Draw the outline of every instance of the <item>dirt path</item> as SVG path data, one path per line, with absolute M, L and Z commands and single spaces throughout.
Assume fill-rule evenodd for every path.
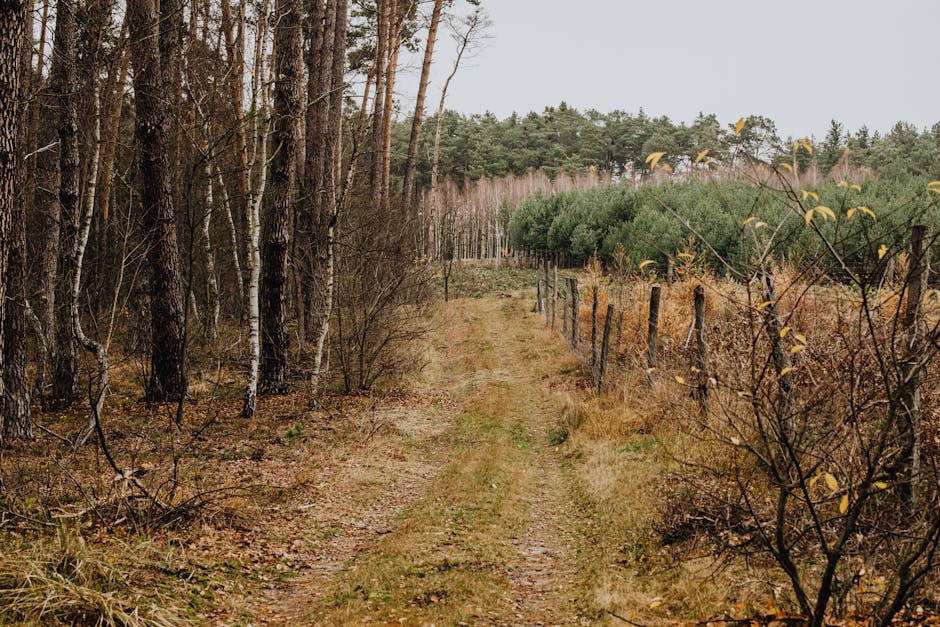
M 314 530 L 308 561 L 294 578 L 273 586 L 262 595 L 259 621 L 268 624 L 481 624 L 520 625 L 589 624 L 577 593 L 578 513 L 570 511 L 572 483 L 555 448 L 549 443 L 549 433 L 557 423 L 562 397 L 551 389 L 571 360 L 561 343 L 545 332 L 522 298 L 464 300 L 452 303 L 437 337 L 421 386 L 449 400 L 418 411 L 390 411 L 380 418 L 386 425 L 370 444 L 333 461 L 317 478 L 318 497 L 293 509 L 294 524 Z

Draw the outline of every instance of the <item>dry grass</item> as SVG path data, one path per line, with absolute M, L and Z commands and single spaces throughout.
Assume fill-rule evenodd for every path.
M 654 374 L 646 371 L 647 315 L 651 283 L 640 281 L 618 283 L 588 266 L 580 314 L 581 344 L 578 356 L 586 363 L 590 358 L 590 285 L 599 285 L 600 330 L 608 301 L 614 303 L 612 363 L 608 365 L 607 392 L 602 398 L 583 390 L 572 393 L 558 419 L 557 442 L 562 442 L 598 527 L 595 542 L 608 557 L 605 564 L 593 566 L 594 600 L 599 607 L 650 625 L 669 619 L 697 620 L 711 616 L 762 616 L 777 608 L 794 609 L 787 581 L 766 557 L 739 557 L 726 553 L 696 517 L 713 513 L 696 510 L 708 500 L 683 479 L 689 464 L 706 466 L 718 473 L 725 462 L 728 476 L 749 472 L 729 455 L 729 441 L 741 433 L 728 432 L 728 416 L 748 414 L 747 392 L 756 373 L 744 370 L 755 341 L 760 350 L 767 350 L 759 306 L 763 299 L 756 285 L 751 289 L 686 267 L 672 286 L 664 286 L 660 316 L 660 361 Z M 804 342 L 807 348 L 793 358 L 798 383 L 829 403 L 817 410 L 838 412 L 840 378 L 851 350 L 852 336 L 845 331 L 857 325 L 860 293 L 836 284 L 816 285 L 785 267 L 774 271 L 779 313 L 790 334 L 788 346 Z M 693 291 L 697 285 L 705 285 L 709 373 L 713 378 L 706 414 L 692 396 L 694 380 Z M 903 304 L 901 286 L 890 282 L 872 295 L 879 332 L 889 339 L 894 317 Z M 937 431 L 940 388 L 930 373 L 923 398 L 930 447 L 940 444 L 930 436 Z M 929 323 L 940 318 L 940 299 L 929 296 L 924 307 Z M 622 313 L 622 333 L 617 334 L 617 322 Z
M 60 525 L 54 538 L 46 538 L 34 544 L 0 555 L 0 620 L 37 622 L 46 625 L 72 624 L 138 627 L 167 627 L 189 623 L 182 608 L 169 596 L 158 594 L 143 595 L 115 563 L 117 554 L 135 552 L 141 560 L 141 547 L 127 547 L 121 551 L 104 551 L 99 547 L 92 547 L 76 532 Z

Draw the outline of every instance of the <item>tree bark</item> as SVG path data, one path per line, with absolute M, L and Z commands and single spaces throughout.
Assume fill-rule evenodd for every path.
M 245 171 L 247 180 L 251 181 L 251 170 L 258 170 L 258 185 L 250 190 L 248 202 L 247 244 L 248 254 L 246 260 L 248 275 L 247 305 L 250 357 L 246 391 L 242 413 L 244 418 L 252 418 L 256 412 L 261 351 L 259 294 L 260 290 L 261 257 L 260 248 L 261 226 L 260 217 L 267 177 L 268 141 L 267 117 L 268 109 L 267 86 L 269 82 L 264 62 L 267 41 L 268 1 L 262 0 L 256 33 L 254 66 L 252 83 L 253 145 L 251 167 Z
M 28 39 L 26 33 L 27 7 L 26 2 L 2 2 L 0 6 L 0 353 L 4 358 L 0 364 L 0 399 L 3 399 L 4 427 L 0 432 L 0 443 L 5 432 L 18 437 L 30 437 L 28 422 L 25 433 L 20 432 L 20 425 L 10 421 L 7 413 L 23 400 L 16 396 L 16 375 L 11 388 L 7 389 L 11 374 L 16 374 L 17 366 L 6 359 L 9 354 L 6 340 L 16 316 L 11 310 L 18 307 L 18 292 L 17 277 L 8 274 L 8 254 L 14 266 L 17 262 L 20 234 L 16 232 L 11 247 L 12 219 L 23 207 L 17 208 L 16 189 L 20 176 L 20 153 L 22 133 L 18 131 L 22 121 L 22 56 L 26 50 L 22 40 Z M 28 421 L 28 400 L 26 417 Z
M 79 204 L 80 170 L 77 112 L 78 79 L 77 74 L 77 28 L 75 0 L 59 0 L 57 4 L 51 87 L 56 96 L 58 109 L 57 123 L 59 142 L 58 218 L 59 222 L 58 269 L 61 280 L 57 282 L 55 298 L 55 318 L 54 329 L 56 350 L 54 360 L 53 391 L 52 396 L 55 408 L 67 408 L 79 399 L 78 377 L 79 373 L 78 346 L 74 336 L 71 318 L 70 288 L 74 274 L 74 252 L 76 244 Z
M 260 389 L 264 394 L 285 394 L 288 389 L 287 375 L 289 340 L 287 329 L 287 302 L 288 252 L 292 207 L 295 199 L 297 162 L 300 145 L 299 123 L 302 118 L 301 95 L 302 61 L 301 0 L 278 0 L 276 7 L 275 56 L 275 75 L 273 123 L 274 152 L 271 174 L 274 199 L 264 230 L 262 257 L 261 314 L 262 330 Z
M 306 341 L 312 341 L 316 327 L 313 323 L 317 297 L 318 254 L 320 250 L 321 238 L 319 234 L 323 220 L 323 183 L 325 167 L 321 147 L 324 142 L 326 120 L 322 117 L 328 114 L 329 102 L 324 100 L 330 84 L 324 84 L 327 68 L 323 53 L 327 47 L 324 42 L 332 39 L 332 33 L 326 33 L 326 14 L 328 10 L 323 0 L 313 0 L 308 3 L 310 15 L 308 19 L 306 61 L 308 72 L 305 120 L 305 150 L 300 187 L 302 191 L 302 199 L 298 206 L 295 235 L 299 246 L 297 259 L 299 283 L 298 290 L 302 314 L 300 335 Z
M 159 64 L 165 98 L 169 106 L 164 110 L 170 124 L 164 124 L 164 148 L 166 152 L 169 168 L 167 175 L 175 204 L 179 201 L 178 176 L 181 166 L 182 126 L 180 122 L 182 117 L 182 60 L 183 38 L 183 3 L 179 0 L 158 0 L 159 14 Z
M 187 394 L 187 385 L 183 361 L 184 352 L 183 337 L 184 316 L 179 254 L 177 242 L 173 199 L 166 146 L 167 94 L 163 88 L 158 42 L 157 15 L 153 0 L 127 0 L 127 16 L 131 38 L 136 114 L 136 136 L 140 153 L 141 198 L 143 206 L 143 222 L 148 242 L 148 262 L 152 272 L 150 281 L 151 335 L 151 376 L 147 388 L 147 399 L 156 402 L 178 400 Z

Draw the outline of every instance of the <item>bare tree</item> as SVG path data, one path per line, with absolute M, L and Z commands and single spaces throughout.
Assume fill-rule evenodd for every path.
M 438 29 L 443 10 L 444 0 L 435 0 L 430 19 L 419 86 L 412 123 L 411 135 L 409 141 L 403 186 L 403 197 L 406 207 L 411 208 L 415 199 L 415 175 L 420 137 L 425 115 L 425 103 L 427 88 L 430 81 L 430 73 Z
M 438 182 L 440 159 L 440 148 L 445 102 L 448 89 L 459 68 L 462 61 L 467 53 L 472 54 L 478 38 L 483 31 L 489 26 L 490 22 L 481 8 L 477 8 L 460 22 L 451 22 L 453 36 L 457 43 L 457 54 L 451 71 L 443 85 L 437 111 L 435 136 L 432 154 L 431 187 L 430 192 L 433 198 L 436 198 L 435 192 Z M 430 214 L 427 218 L 428 222 L 428 235 L 427 239 L 428 255 L 433 257 L 436 249 L 435 219 L 438 209 L 433 203 L 430 207 Z

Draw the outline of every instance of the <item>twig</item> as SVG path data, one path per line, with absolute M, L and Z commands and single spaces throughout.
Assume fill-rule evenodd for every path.
M 608 610 L 607 613 L 611 616 L 622 621 L 627 624 L 632 625 L 636 627 L 649 627 L 642 623 L 636 622 L 619 615 L 612 611 Z
M 67 438 L 57 433 L 38 423 L 32 423 L 40 430 L 56 438 L 62 442 L 69 446 L 73 446 L 73 442 Z

